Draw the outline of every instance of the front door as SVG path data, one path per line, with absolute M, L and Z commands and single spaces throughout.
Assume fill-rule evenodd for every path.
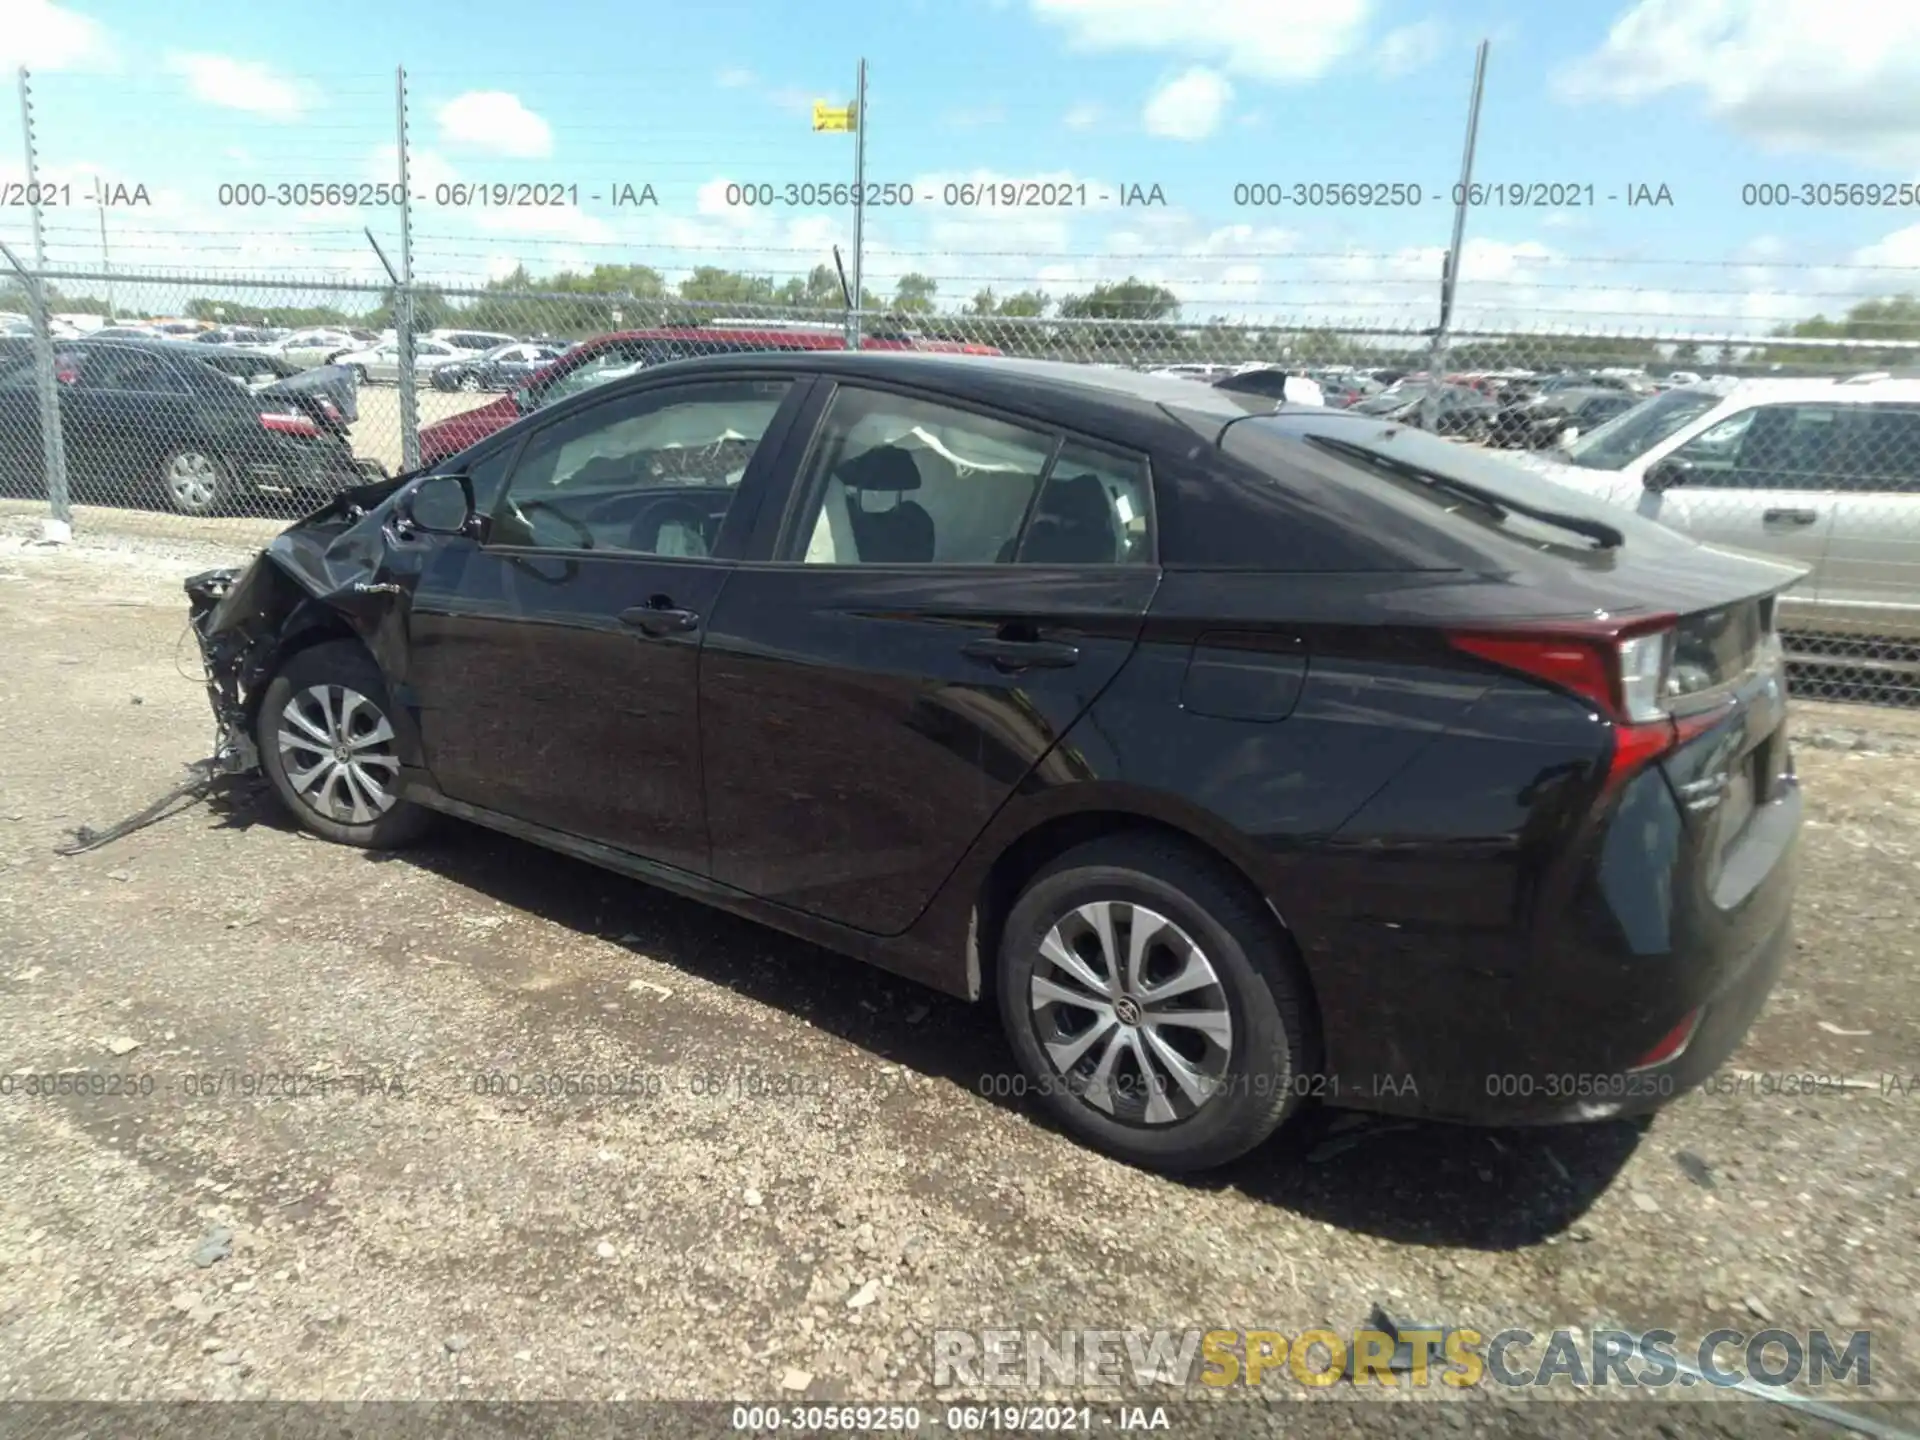
M 1673 451 L 1673 457 L 1692 466 L 1687 482 L 1662 493 L 1644 492 L 1639 511 L 1703 542 L 1804 564 L 1812 572 L 1784 598 L 1782 620 L 1787 629 L 1805 623 L 1820 599 L 1823 563 L 1837 500 L 1833 476 L 1845 406 L 1829 403 L 1759 405 L 1728 416 Z
M 408 666 L 428 767 L 446 795 L 699 874 L 708 864 L 696 689 L 700 644 L 728 578 L 733 530 L 752 521 L 737 502 L 760 486 L 754 458 L 794 387 L 788 379 L 740 378 L 663 384 L 567 411 L 528 437 L 490 503 L 486 541 L 443 544 L 414 592 Z
M 1002 803 L 1040 763 L 1074 764 L 1054 747 L 1126 662 L 1155 588 L 1147 462 L 1039 428 L 884 389 L 843 385 L 833 393 L 799 471 L 776 559 L 742 564 L 722 594 L 702 655 L 702 726 L 714 878 L 749 892 L 870 933 L 896 934 L 910 925 Z

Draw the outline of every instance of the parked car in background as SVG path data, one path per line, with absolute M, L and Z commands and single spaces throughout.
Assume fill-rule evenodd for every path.
M 1667 390 L 1577 440 L 1562 453 L 1527 460 L 1538 473 L 1704 541 L 1803 564 L 1811 573 L 1782 599 L 1781 624 L 1796 660 L 1920 675 L 1920 382 L 1869 375 L 1848 379 L 1769 379 Z
M 227 376 L 254 394 L 299 377 L 299 385 L 280 387 L 286 393 L 314 396 L 329 422 L 350 425 L 358 419 L 357 379 L 351 371 L 339 366 L 302 368 L 280 357 L 244 347 L 204 347 L 184 341 L 186 352 L 191 358 Z
M 1211 382 L 1217 389 L 1276 404 L 1283 403 L 1321 405 L 1326 403 L 1321 385 L 1305 373 L 1274 366 L 1259 366 L 1240 368 Z
M 191 516 L 231 512 L 286 513 L 370 479 L 347 443 L 347 418 L 329 391 L 337 378 L 319 370 L 255 386 L 215 368 L 190 341 L 121 341 L 90 337 L 59 346 L 55 366 L 70 486 L 74 500 L 108 504 L 160 504 Z M 34 487 L 44 486 L 37 385 L 31 361 L 0 369 L 0 476 L 26 476 Z
M 1584 389 L 1568 387 L 1503 406 L 1491 420 L 1487 442 L 1501 448 L 1543 449 L 1562 443 L 1570 430 L 1582 434 L 1643 402 L 1642 398 L 1626 390 L 1603 388 Z
M 452 328 L 432 329 L 426 337 L 459 352 L 477 356 L 504 345 L 517 343 L 516 337 L 507 334 Z
M 231 346 L 264 347 L 272 346 L 279 337 L 271 330 L 265 328 L 240 326 L 217 326 L 186 338 L 192 343 L 205 346 Z
M 103 339 L 138 340 L 155 340 L 165 338 L 161 332 L 150 326 L 119 324 L 104 326 L 88 332 L 88 338 Z
M 1027 1096 L 1072 1134 L 1135 1165 L 1188 1171 L 1225 1163 L 1261 1143 L 1309 1097 L 1474 1123 L 1593 1121 L 1656 1107 L 1714 1073 L 1752 1025 L 1789 952 L 1800 806 L 1771 608 L 1797 567 L 1718 552 L 1476 451 L 1324 406 L 1257 414 L 1213 387 L 1046 362 L 821 351 L 725 356 L 656 367 L 537 412 L 425 477 L 348 496 L 280 536 L 250 568 L 197 575 L 186 583 L 224 756 L 259 769 L 296 822 L 338 844 L 398 847 L 448 813 L 698 898 L 997 1009 Z
M 1495 402 L 1470 387 L 1443 385 L 1439 386 L 1438 407 L 1432 427 L 1437 434 L 1469 440 L 1484 440 L 1498 407 Z M 1425 382 L 1403 382 L 1350 407 L 1348 412 L 1427 428 L 1426 400 L 1430 386 Z
M 330 363 L 334 356 L 358 347 L 358 342 L 345 329 L 325 328 L 298 329 L 267 346 L 270 352 L 301 366 L 316 366 Z
M 386 339 L 367 347 L 348 350 L 333 357 L 333 362 L 352 371 L 363 384 L 374 381 L 398 383 L 400 371 L 400 347 L 397 339 Z M 418 335 L 413 342 L 413 370 L 416 377 L 429 377 L 438 367 L 467 357 L 466 352 L 458 351 L 444 343 Z
M 421 428 L 419 440 L 423 462 L 431 462 L 469 446 L 529 413 L 583 392 L 673 360 L 712 355 L 788 351 L 841 350 L 844 346 L 843 334 L 836 327 L 766 326 L 726 326 L 715 324 L 617 332 L 579 342 L 522 386 L 499 400 L 445 418 Z M 861 342 L 862 350 L 999 355 L 995 347 L 947 341 L 931 341 L 901 332 L 865 333 Z
M 498 346 L 478 356 L 456 358 L 434 369 L 431 378 L 435 389 L 469 391 L 510 391 L 526 383 L 536 374 L 565 353 L 565 346 L 514 342 Z

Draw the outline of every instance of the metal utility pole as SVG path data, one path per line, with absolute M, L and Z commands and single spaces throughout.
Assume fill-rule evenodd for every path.
M 852 273 L 851 286 L 853 307 L 850 313 L 848 348 L 858 349 L 861 341 L 861 310 L 864 294 L 862 287 L 863 235 L 865 184 L 865 141 L 868 124 L 866 85 L 867 63 L 863 58 L 858 62 L 854 111 L 855 149 L 854 188 L 854 223 L 852 247 Z
M 420 466 L 415 365 L 410 208 L 408 114 L 405 71 L 403 66 L 396 68 L 396 124 L 400 197 L 400 272 L 395 311 L 403 471 L 412 471 Z
M 108 242 L 104 199 L 99 195 L 97 178 L 95 178 L 103 272 L 110 277 L 112 275 Z M 107 318 L 110 325 L 115 319 L 115 301 L 112 279 L 108 278 L 107 283 Z
M 1457 191 L 1451 243 L 1443 262 L 1440 315 L 1433 337 L 1428 366 L 1429 383 L 1423 406 L 1423 427 L 1430 431 L 1436 430 L 1441 403 L 1448 346 L 1448 331 L 1453 307 L 1471 188 L 1478 126 L 1490 42 L 1483 39 L 1477 48 L 1459 187 Z
M 43 524 L 43 537 L 50 542 L 63 543 L 70 540 L 72 519 L 47 295 L 42 275 L 46 267 L 39 189 L 30 72 L 22 65 L 17 73 L 24 152 L 26 188 L 30 211 L 34 266 L 32 276 L 23 275 L 34 327 L 33 343 L 39 403 L 39 414 L 49 513 Z M 8 260 L 20 268 L 9 252 Z

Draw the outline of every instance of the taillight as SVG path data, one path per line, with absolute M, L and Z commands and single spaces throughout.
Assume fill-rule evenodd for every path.
M 263 412 L 258 416 L 262 425 L 267 431 L 309 437 L 317 437 L 322 433 L 318 425 L 309 416 L 296 412 Z
M 1447 638 L 1454 648 L 1556 687 L 1589 702 L 1613 727 L 1614 748 L 1608 766 L 1607 785 L 1613 788 L 1719 719 L 1718 715 L 1678 720 L 1664 707 L 1663 698 L 1678 622 L 1674 615 L 1658 615 L 1625 622 L 1568 623 L 1551 627 L 1449 633 Z

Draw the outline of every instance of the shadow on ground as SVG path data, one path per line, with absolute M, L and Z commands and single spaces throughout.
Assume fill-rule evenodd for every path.
M 448 821 L 426 843 L 401 853 L 367 855 L 368 863 L 417 865 L 465 889 L 568 929 L 601 937 L 807 1022 L 882 1059 L 984 1096 L 1012 1112 L 1032 1114 L 1030 1101 L 1006 1095 L 1015 1065 L 991 1005 L 969 1005 L 769 929 L 539 847 L 473 826 Z M 1228 1187 L 1310 1219 L 1400 1242 L 1492 1250 L 1524 1248 L 1573 1228 L 1630 1158 L 1646 1131 L 1646 1121 L 1498 1131 L 1317 1109 L 1305 1111 L 1265 1146 L 1223 1170 L 1175 1180 L 1200 1190 Z M 209 804 L 217 825 L 296 829 L 261 786 L 225 786 Z M 560 1004 L 555 1023 L 605 1023 L 592 996 L 527 997 L 529 1006 Z

